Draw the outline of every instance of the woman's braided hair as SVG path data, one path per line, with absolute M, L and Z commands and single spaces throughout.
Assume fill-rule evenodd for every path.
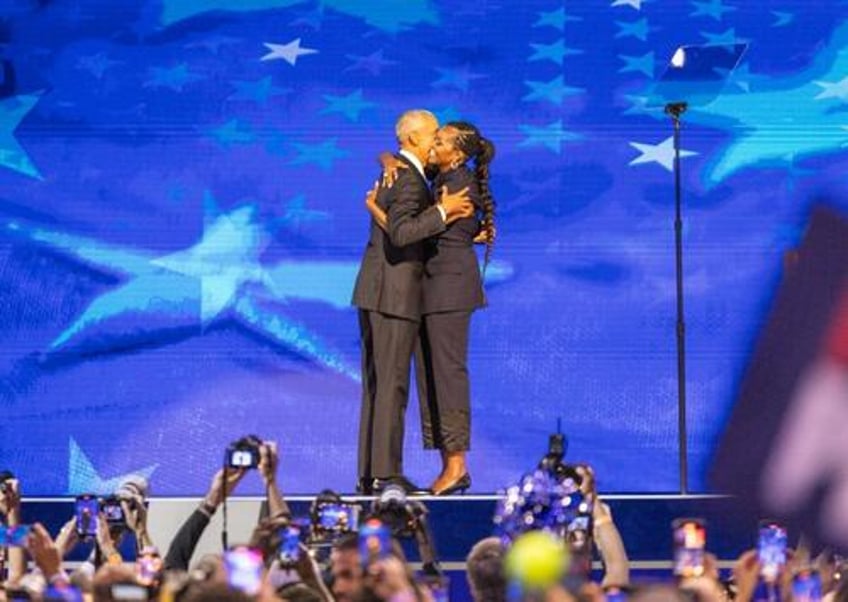
M 489 262 L 493 246 L 495 226 L 495 212 L 496 206 L 489 187 L 489 166 L 495 155 L 495 147 L 491 141 L 482 136 L 477 127 L 470 123 L 462 121 L 453 121 L 445 125 L 456 129 L 458 133 L 454 143 L 457 148 L 468 158 L 474 160 L 474 171 L 480 192 L 483 209 L 483 217 L 480 229 L 487 234 L 486 250 L 484 260 L 484 273 Z

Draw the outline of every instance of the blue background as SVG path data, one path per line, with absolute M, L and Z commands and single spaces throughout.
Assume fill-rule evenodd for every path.
M 845 2 L 696 0 L 512 1 L 266 0 L 0 0 L 0 316 L 0 465 L 18 472 L 29 495 L 107 490 L 127 472 L 150 474 L 156 495 L 177 495 L 203 492 L 227 442 L 249 432 L 280 442 L 282 485 L 288 492 L 353 489 L 359 400 L 357 321 L 348 301 L 368 227 L 363 196 L 377 174 L 376 153 L 394 147 L 393 122 L 405 108 L 428 107 L 442 119 L 473 120 L 498 147 L 491 184 L 498 204 L 498 236 L 487 284 L 490 307 L 474 316 L 471 339 L 473 422 L 471 469 L 477 491 L 501 488 L 537 461 L 559 416 L 570 439 L 569 458 L 595 464 L 604 491 L 671 491 L 678 490 L 671 127 L 662 114 L 644 107 L 649 88 L 679 44 L 749 42 L 751 46 L 717 102 L 687 112 L 683 131 L 691 489 L 705 489 L 704 473 L 787 249 L 796 243 L 813 195 L 843 190 L 848 159 L 848 28 Z M 407 428 L 407 473 L 428 482 L 438 470 L 438 457 L 421 450 L 414 398 Z M 242 492 L 260 490 L 253 480 Z

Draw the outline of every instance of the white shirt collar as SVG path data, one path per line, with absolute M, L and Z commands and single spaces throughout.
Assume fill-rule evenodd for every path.
M 425 172 L 424 171 L 424 167 L 418 158 L 413 154 L 409 151 L 405 149 L 400 149 L 399 153 L 409 160 L 415 167 L 422 177 L 426 180 Z

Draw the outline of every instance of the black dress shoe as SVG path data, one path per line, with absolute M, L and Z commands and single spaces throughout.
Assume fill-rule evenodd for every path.
M 371 484 L 373 494 L 380 495 L 388 485 L 394 485 L 403 489 L 406 495 L 413 496 L 430 495 L 430 490 L 418 486 L 403 475 L 399 475 L 385 478 L 374 478 Z
M 373 495 L 373 479 L 371 479 L 362 477 L 358 479 L 356 486 L 356 492 L 361 495 Z
M 471 478 L 469 473 L 466 473 L 455 481 L 442 489 L 438 491 L 433 490 L 433 495 L 438 496 L 444 496 L 453 494 L 459 492 L 464 493 L 471 485 Z

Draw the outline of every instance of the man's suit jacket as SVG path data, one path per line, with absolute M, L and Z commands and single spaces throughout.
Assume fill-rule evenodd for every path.
M 372 218 L 369 239 L 362 260 L 354 289 L 352 303 L 359 308 L 411 320 L 419 320 L 421 313 L 421 282 L 425 252 L 423 240 L 445 231 L 445 224 L 440 212 L 433 204 L 428 183 L 411 162 L 402 155 L 395 156 L 408 165 L 408 169 L 399 170 L 398 179 L 391 188 L 378 190 L 377 202 L 387 214 L 387 232 L 383 231 Z
M 473 240 L 479 231 L 480 225 L 478 219 L 473 216 L 455 221 L 440 235 L 428 241 L 425 246 L 426 254 L 424 268 L 422 299 L 422 314 L 451 311 L 471 311 L 486 305 L 481 276 Z M 464 165 L 445 173 L 439 174 L 434 183 L 434 189 L 438 195 L 444 185 L 450 193 L 455 193 L 467 187 L 469 198 L 479 213 L 483 210 L 478 185 L 474 174 Z

